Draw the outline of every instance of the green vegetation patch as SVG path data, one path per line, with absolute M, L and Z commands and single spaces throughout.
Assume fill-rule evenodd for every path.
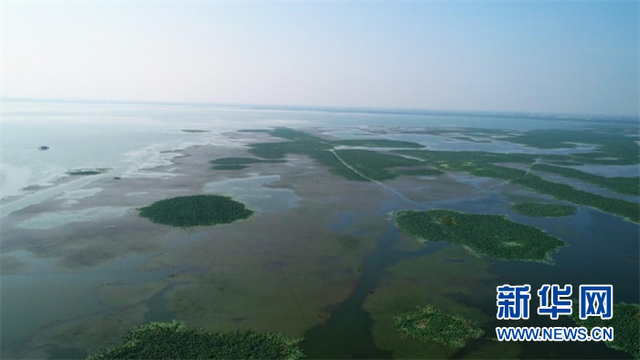
M 577 209 L 576 207 L 568 205 L 549 204 L 535 203 L 522 203 L 518 204 L 515 204 L 510 207 L 517 212 L 524 215 L 536 217 L 561 217 L 570 216 L 576 213 Z
M 303 354 L 298 344 L 300 340 L 286 338 L 278 333 L 271 333 L 261 334 L 248 330 L 225 333 L 211 333 L 186 327 L 183 323 L 174 321 L 170 323 L 152 323 L 135 327 L 123 336 L 121 344 L 117 346 L 89 356 L 86 360 L 139 359 L 282 359 L 293 360 L 301 358 Z
M 428 305 L 420 308 L 415 311 L 405 313 L 399 316 L 395 317 L 394 322 L 395 327 L 407 336 L 410 336 L 424 342 L 431 341 L 437 342 L 453 348 L 463 348 L 467 339 L 478 339 L 483 335 L 484 331 L 477 327 L 475 323 L 468 320 L 459 315 L 449 315 L 443 313 L 438 309 Z
M 609 178 L 591 174 L 570 168 L 541 164 L 536 164 L 532 166 L 532 170 L 536 170 L 553 173 L 563 176 L 563 177 L 576 179 L 594 184 L 601 187 L 606 188 L 618 193 L 631 195 L 640 196 L 640 177 L 617 177 Z
M 549 195 L 557 199 L 573 202 L 575 204 L 587 206 L 609 213 L 619 216 L 636 223 L 640 223 L 640 207 L 635 203 L 629 201 L 607 197 L 585 191 L 579 190 L 572 186 L 564 184 L 552 183 L 530 173 L 527 175 L 514 180 L 512 182 L 535 192 Z
M 501 163 L 506 163 L 529 164 L 535 162 L 540 155 L 525 154 L 511 154 L 495 153 L 475 151 L 441 151 L 419 150 L 396 150 L 395 153 L 409 156 L 425 160 L 425 164 L 431 165 L 443 170 L 460 171 L 470 172 L 473 175 L 499 178 L 505 180 L 511 180 L 525 175 L 526 171 L 522 170 L 495 165 Z
M 548 235 L 542 231 L 532 226 L 516 223 L 501 215 L 470 214 L 447 210 L 430 210 L 426 211 L 400 211 L 395 221 L 402 231 L 415 237 L 420 241 L 441 241 L 464 246 L 475 252 L 497 259 L 545 262 L 550 262 L 552 254 L 565 245 L 564 241 Z
M 97 168 L 95 169 L 81 169 L 71 170 L 67 172 L 68 175 L 75 176 L 87 176 L 98 175 L 106 173 L 111 169 L 103 168 Z
M 228 165 L 220 165 L 212 166 L 212 169 L 217 170 L 241 170 L 246 168 L 249 166 L 243 165 L 239 165 L 232 164 Z
M 287 161 L 283 160 L 265 160 L 254 158 L 231 157 L 227 158 L 220 158 L 209 162 L 213 164 L 212 169 L 217 170 L 241 170 L 247 168 L 249 164 L 268 163 L 283 163 Z
M 271 136 L 283 138 L 288 140 L 297 141 L 322 141 L 322 139 L 318 137 L 312 135 L 305 132 L 300 131 L 287 128 L 277 128 L 270 131 Z
M 322 139 L 306 133 L 286 128 L 278 128 L 269 132 L 272 136 L 284 138 L 290 140 L 286 142 L 252 144 L 249 152 L 256 156 L 267 160 L 273 162 L 279 161 L 289 154 L 306 155 L 321 165 L 327 166 L 330 172 L 336 175 L 341 176 L 348 180 L 365 182 L 369 181 L 356 173 L 341 162 L 331 150 L 334 147 L 326 141 Z
M 572 154 L 571 157 L 581 162 L 605 164 L 638 164 L 640 161 L 640 148 L 636 142 L 639 138 L 626 136 L 620 129 L 600 127 L 601 128 L 578 131 L 571 130 L 549 129 L 539 129 L 526 131 L 522 135 L 504 138 L 502 140 L 531 147 L 543 149 L 570 148 L 577 148 L 577 143 L 598 145 L 598 149 L 593 153 Z
M 382 139 L 358 139 L 354 140 L 343 140 L 333 141 L 332 144 L 337 145 L 351 146 L 368 147 L 391 148 L 423 148 L 424 146 L 417 143 L 411 142 L 401 141 Z
M 394 170 L 393 173 L 398 176 L 433 176 L 442 174 L 442 171 L 435 169 L 403 169 L 399 170 Z
M 189 129 L 183 129 L 182 132 L 189 133 L 205 133 L 210 132 L 209 130 L 205 130 Z
M 421 166 L 425 164 L 417 160 L 389 154 L 384 154 L 373 151 L 365 150 L 336 150 L 335 152 L 341 160 L 348 164 L 361 174 L 366 177 L 374 180 L 381 181 L 392 179 L 399 175 L 388 170 L 389 168 L 400 167 L 404 167 Z
M 257 157 L 273 162 L 280 161 L 289 154 L 306 155 L 319 164 L 328 167 L 330 172 L 348 180 L 365 182 L 371 179 L 379 181 L 391 179 L 401 175 L 423 175 L 427 173 L 431 175 L 435 174 L 435 170 L 421 172 L 413 174 L 405 170 L 389 171 L 388 168 L 399 167 L 410 167 L 424 164 L 420 161 L 390 154 L 382 154 L 374 151 L 360 150 L 333 150 L 334 145 L 339 145 L 416 148 L 423 147 L 415 143 L 382 139 L 372 140 L 344 140 L 331 142 L 310 134 L 287 128 L 278 128 L 270 131 L 270 135 L 290 140 L 285 142 L 251 144 L 249 152 Z
M 210 161 L 211 164 L 218 165 L 246 165 L 260 163 L 282 163 L 286 161 L 282 160 L 266 160 L 254 158 L 232 157 L 227 158 L 222 158 Z
M 595 327 L 614 327 L 614 340 L 605 342 L 606 346 L 616 350 L 620 350 L 629 354 L 636 359 L 640 359 L 640 305 L 636 304 L 620 303 L 613 305 L 613 318 L 609 320 L 603 320 L 598 317 L 589 317 L 583 321 L 579 317 L 579 311 L 577 301 L 573 300 L 574 308 L 570 318 L 579 326 L 583 326 L 590 330 Z
M 334 152 L 326 150 L 319 150 L 315 151 L 310 151 L 306 154 L 311 158 L 314 159 L 318 164 L 323 165 L 328 167 L 330 173 L 340 176 L 346 179 L 351 181 L 355 181 L 368 182 L 369 180 L 363 177 L 357 173 L 341 162 Z
M 219 224 L 227 224 L 232 222 L 250 217 L 254 212 L 246 208 L 244 204 L 233 200 L 229 197 L 216 195 L 197 195 L 191 196 L 176 197 L 158 201 L 150 205 L 139 209 L 140 216 L 150 219 L 153 223 L 169 225 L 176 227 L 207 226 L 211 226 Z

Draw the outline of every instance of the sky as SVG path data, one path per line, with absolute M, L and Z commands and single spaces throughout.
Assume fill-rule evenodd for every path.
M 2 98 L 19 98 L 192 102 L 396 108 L 472 111 L 517 111 L 530 112 L 639 115 L 639 3 L 635 1 L 552 1 L 530 2 L 519 1 L 325 2 L 10 2 L 2 1 Z

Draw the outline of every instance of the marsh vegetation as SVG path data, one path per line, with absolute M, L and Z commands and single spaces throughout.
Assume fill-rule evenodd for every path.
M 621 194 L 640 196 L 640 178 L 636 177 L 605 177 L 591 174 L 570 168 L 541 164 L 534 164 L 531 169 L 546 172 L 557 174 L 567 178 L 575 179 L 594 184 L 600 187 L 606 188 Z
M 629 201 L 604 196 L 577 189 L 571 185 L 556 183 L 545 180 L 529 171 L 503 166 L 497 164 L 504 163 L 529 164 L 534 169 L 538 164 L 534 164 L 541 155 L 523 154 L 511 154 L 489 153 L 484 152 L 411 150 L 398 150 L 394 152 L 425 160 L 425 165 L 431 165 L 442 170 L 463 171 L 475 176 L 489 177 L 499 179 L 519 185 L 531 191 L 552 196 L 557 199 L 571 202 L 575 204 L 587 206 L 625 218 L 636 223 L 640 223 L 640 209 L 637 204 Z
M 370 179 L 378 181 L 382 181 L 396 178 L 399 174 L 393 171 L 392 168 L 403 167 L 423 166 L 424 165 L 421 161 L 390 154 L 385 154 L 374 151 L 364 150 L 336 150 L 335 152 L 340 159 L 355 169 L 361 174 Z M 406 171 L 404 168 L 402 171 Z

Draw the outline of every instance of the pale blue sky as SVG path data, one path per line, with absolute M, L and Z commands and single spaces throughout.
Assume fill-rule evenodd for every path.
M 3 3 L 3 97 L 160 101 L 422 108 L 426 109 L 520 111 L 617 114 L 638 114 L 639 99 L 638 2 L 556 2 L 473 2 L 365 3 L 360 2 L 176 3 L 159 2 L 113 3 Z

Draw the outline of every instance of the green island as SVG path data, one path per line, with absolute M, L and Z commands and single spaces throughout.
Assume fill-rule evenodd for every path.
M 183 129 L 182 132 L 189 133 L 205 133 L 210 132 L 209 130 L 205 130 L 189 129 Z
M 250 217 L 254 212 L 246 208 L 244 204 L 236 201 L 229 197 L 216 195 L 195 195 L 189 196 L 176 197 L 158 201 L 148 206 L 138 209 L 141 217 L 147 218 L 154 223 L 167 225 L 184 228 L 195 226 L 211 226 L 221 224 L 227 224 Z
M 360 147 L 367 147 L 390 148 L 424 148 L 425 146 L 412 142 L 400 141 L 384 139 L 357 139 L 353 140 L 344 140 L 332 141 L 331 143 L 335 145 L 349 146 Z
M 622 303 L 613 304 L 613 317 L 609 320 L 604 320 L 599 317 L 589 317 L 583 321 L 579 317 L 578 301 L 574 300 L 572 313 L 569 317 L 579 326 L 583 326 L 589 330 L 595 327 L 614 327 L 614 340 L 605 342 L 606 346 L 616 350 L 624 351 L 636 359 L 640 359 L 640 305 L 636 304 Z
M 511 206 L 511 208 L 518 213 L 529 216 L 536 217 L 563 217 L 570 216 L 576 213 L 577 209 L 575 206 L 554 204 L 530 203 L 519 203 Z
M 67 175 L 74 176 L 87 176 L 98 175 L 106 173 L 111 169 L 103 168 L 97 168 L 95 169 L 81 169 L 71 170 L 67 172 Z
M 508 260 L 533 261 L 547 263 L 551 263 L 551 255 L 559 249 L 565 246 L 565 242 L 557 238 L 548 235 L 542 231 L 532 226 L 516 223 L 501 215 L 470 214 L 449 210 L 443 210 L 415 211 L 402 211 L 397 214 L 396 223 L 401 230 L 407 234 L 415 237 L 420 241 L 440 241 L 460 245 L 474 252 L 497 259 Z
M 610 178 L 591 174 L 570 168 L 541 164 L 534 164 L 531 169 L 546 172 L 557 174 L 567 178 L 572 178 L 594 184 L 601 187 L 606 188 L 621 194 L 640 196 L 640 178 L 636 177 L 614 177 Z
M 275 359 L 294 360 L 302 358 L 303 354 L 298 344 L 301 339 L 291 339 L 283 337 L 280 333 L 271 333 L 261 334 L 248 330 L 225 333 L 211 333 L 200 330 L 188 328 L 184 323 L 174 321 L 169 323 L 151 323 L 135 327 L 122 337 L 121 344 L 112 348 L 103 350 L 87 357 L 87 360 L 136 359 Z
M 445 314 L 432 306 L 428 305 L 423 307 L 419 307 L 414 311 L 407 312 L 394 318 L 394 326 L 406 336 L 410 336 L 422 342 L 432 341 L 443 344 L 452 348 L 460 348 L 464 347 L 468 339 L 478 339 L 483 335 L 484 331 L 477 327 L 475 323 L 470 321 L 459 315 L 451 315 Z

